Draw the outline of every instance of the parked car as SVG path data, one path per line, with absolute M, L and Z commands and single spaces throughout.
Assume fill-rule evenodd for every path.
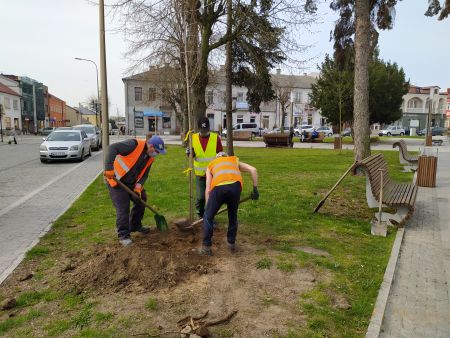
M 380 130 L 378 135 L 381 136 L 390 136 L 397 135 L 401 136 L 405 135 L 405 130 L 403 127 L 397 126 L 390 126 L 385 129 Z
M 313 131 L 314 129 L 315 128 L 311 125 L 301 125 L 303 126 L 294 128 L 294 133 L 296 136 L 300 136 L 300 134 L 304 131 L 308 133 Z
M 333 136 L 334 133 L 333 132 L 332 128 L 324 126 L 318 128 L 315 130 L 319 133 L 322 133 L 329 137 Z
M 259 128 L 257 124 L 255 123 L 238 123 L 233 126 L 233 131 L 251 131 L 254 136 L 260 135 L 259 134 Z M 223 129 L 222 133 L 224 137 L 225 136 L 227 135 L 227 129 Z
M 41 136 L 42 135 L 43 136 L 47 136 L 56 129 L 53 127 L 46 127 L 44 128 L 40 131 Z
M 434 126 L 436 127 L 431 127 L 431 130 L 432 136 L 442 136 L 446 133 L 448 129 L 446 128 L 440 127 Z M 427 132 L 427 130 L 426 128 L 419 131 L 417 131 L 417 135 L 421 136 L 425 136 Z
M 43 163 L 49 162 L 53 160 L 61 160 L 74 159 L 83 161 L 85 157 L 91 155 L 90 140 L 85 132 L 81 130 L 54 130 L 48 137 L 44 138 L 44 142 L 40 146 L 40 161 Z
M 77 125 L 73 127 L 73 129 L 78 130 L 83 130 L 87 135 L 89 137 L 91 146 L 93 150 L 98 150 L 102 147 L 101 140 L 101 133 L 97 126 L 88 124 L 85 124 L 81 125 Z
M 342 131 L 342 135 L 343 137 L 350 136 L 351 136 L 351 128 L 346 128 Z
M 58 127 L 54 130 L 70 130 L 74 128 L 71 127 Z

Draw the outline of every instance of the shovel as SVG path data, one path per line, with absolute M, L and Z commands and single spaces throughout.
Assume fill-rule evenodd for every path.
M 195 226 L 202 223 L 204 219 L 202 218 L 196 221 L 195 221 L 189 225 L 188 223 L 189 223 L 188 219 L 184 218 L 179 218 L 172 221 L 172 223 L 181 231 L 186 232 L 194 230 Z M 240 204 L 247 201 L 251 199 L 251 195 L 240 200 L 239 203 Z M 227 210 L 226 206 L 217 212 L 216 215 L 223 213 L 223 212 L 227 211 Z
M 168 229 L 168 225 L 166 220 L 164 216 L 160 214 L 143 200 L 133 191 L 122 182 L 119 180 L 115 179 L 116 182 L 127 192 L 136 200 L 137 200 L 142 204 L 153 212 L 155 216 L 154 217 L 158 231 L 167 231 Z

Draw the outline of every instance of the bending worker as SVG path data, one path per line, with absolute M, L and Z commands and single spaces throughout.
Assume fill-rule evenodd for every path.
M 209 118 L 203 117 L 198 120 L 198 128 L 199 132 L 192 135 L 192 143 L 194 163 L 194 170 L 196 182 L 196 210 L 199 217 L 202 218 L 205 210 L 205 198 L 206 176 L 206 169 L 211 161 L 215 158 L 216 154 L 223 151 L 221 140 L 218 134 L 210 131 Z M 189 146 L 187 149 L 187 153 L 189 156 Z
M 254 200 L 258 200 L 259 194 L 257 187 L 258 181 L 258 177 L 256 168 L 240 161 L 236 156 L 227 156 L 225 152 L 220 152 L 214 160 L 209 165 L 206 172 L 206 184 L 207 188 L 205 194 L 206 204 L 206 208 L 204 216 L 203 235 L 203 240 L 201 249 L 199 249 L 199 253 L 205 255 L 212 255 L 211 249 L 213 232 L 214 228 L 213 224 L 213 220 L 217 212 L 222 204 L 226 204 L 228 209 L 228 224 L 227 239 L 228 247 L 233 254 L 237 248 L 235 244 L 238 225 L 237 215 L 241 192 L 243 186 L 242 171 L 250 173 L 253 181 L 253 191 L 250 197 Z
M 143 234 L 148 234 L 150 230 L 142 225 L 145 208 L 139 201 L 133 199 L 131 195 L 118 185 L 117 180 L 119 180 L 140 196 L 142 200 L 147 201 L 147 195 L 143 187 L 155 157 L 159 154 L 166 154 L 163 140 L 158 136 L 154 136 L 147 140 L 130 139 L 109 145 L 108 152 L 106 158 L 104 175 L 108 183 L 109 193 L 116 211 L 116 225 L 119 241 L 122 245 L 126 246 L 132 243 L 130 232 L 139 232 Z M 130 214 L 130 201 L 133 201 L 134 205 Z

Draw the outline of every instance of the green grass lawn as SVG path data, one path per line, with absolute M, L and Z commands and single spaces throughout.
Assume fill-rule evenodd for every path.
M 298 311 L 305 316 L 305 324 L 293 323 L 288 337 L 363 337 L 368 325 L 395 235 L 395 230 L 385 238 L 371 236 L 369 221 L 374 213 L 366 207 L 364 191 L 365 179 L 349 175 L 332 195 L 318 214 L 311 214 L 315 206 L 353 161 L 353 152 L 347 151 L 296 149 L 236 148 L 236 153 L 242 161 L 255 166 L 259 173 L 260 200 L 256 203 L 249 203 L 240 207 L 239 218 L 240 224 L 239 233 L 254 238 L 272 238 L 279 256 L 276 267 L 287 274 L 299 267 L 310 267 L 319 273 L 329 275 L 327 282 L 319 283 L 309 292 L 298 295 Z M 37 246 L 28 252 L 24 263 L 33 267 L 36 281 L 46 280 L 45 285 L 0 287 L 0 300 L 15 291 L 18 304 L 13 317 L 6 311 L 0 311 L 0 335 L 17 336 L 41 336 L 66 334 L 84 336 L 107 336 L 133 326 L 134 321 L 139 321 L 139 315 L 124 318 L 96 309 L 102 301 L 89 294 L 76 295 L 60 288 L 60 270 L 66 256 L 81 255 L 94 249 L 95 245 L 116 242 L 114 229 L 115 212 L 100 176 L 61 218 L 57 220 L 52 229 Z M 153 166 L 146 187 L 150 201 L 168 220 L 188 215 L 187 177 L 182 173 L 187 164 L 183 148 L 169 145 L 167 157 L 159 156 Z M 401 173 L 397 152 L 384 152 L 393 178 L 400 181 L 411 181 L 412 174 Z M 296 246 L 308 246 L 327 251 L 331 256 L 322 257 L 295 250 Z M 159 307 L 155 299 L 146 297 L 144 311 L 156 312 Z M 334 295 L 342 297 L 350 304 L 351 308 L 335 308 Z M 272 261 L 263 254 L 257 268 L 270 268 Z M 54 308 L 56 303 L 64 315 L 63 319 L 48 313 L 48 307 Z M 251 190 L 250 178 L 246 174 L 243 195 L 248 195 Z M 154 224 L 152 215 L 146 211 L 145 224 Z M 226 218 L 222 214 L 217 221 L 224 223 Z

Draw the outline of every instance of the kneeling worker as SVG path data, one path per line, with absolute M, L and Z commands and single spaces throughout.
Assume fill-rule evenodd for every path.
M 149 234 L 149 228 L 142 226 L 142 221 L 144 214 L 145 206 L 138 201 L 134 200 L 131 195 L 118 185 L 117 180 L 119 180 L 140 196 L 142 200 L 147 201 L 147 196 L 143 187 L 155 157 L 159 154 L 166 154 L 163 140 L 158 136 L 154 136 L 147 140 L 130 139 L 109 145 L 108 152 L 105 162 L 105 168 L 104 175 L 107 181 L 111 199 L 116 209 L 116 225 L 119 241 L 122 245 L 126 246 L 132 243 L 130 236 L 130 232 L 139 232 L 145 234 Z M 130 214 L 130 201 L 133 201 L 134 205 Z
M 259 193 L 257 187 L 258 177 L 256 168 L 245 163 L 239 161 L 236 156 L 228 156 L 223 152 L 219 152 L 216 157 L 209 165 L 206 172 L 206 189 L 205 193 L 206 207 L 204 215 L 203 238 L 202 248 L 198 252 L 204 255 L 211 255 L 212 238 L 214 229 L 213 222 L 214 217 L 222 204 L 226 204 L 228 209 L 228 223 L 227 240 L 228 246 L 231 252 L 235 252 L 236 248 L 235 244 L 238 225 L 237 214 L 243 182 L 241 171 L 250 172 L 253 183 L 253 191 L 250 197 L 254 200 L 259 199 Z

